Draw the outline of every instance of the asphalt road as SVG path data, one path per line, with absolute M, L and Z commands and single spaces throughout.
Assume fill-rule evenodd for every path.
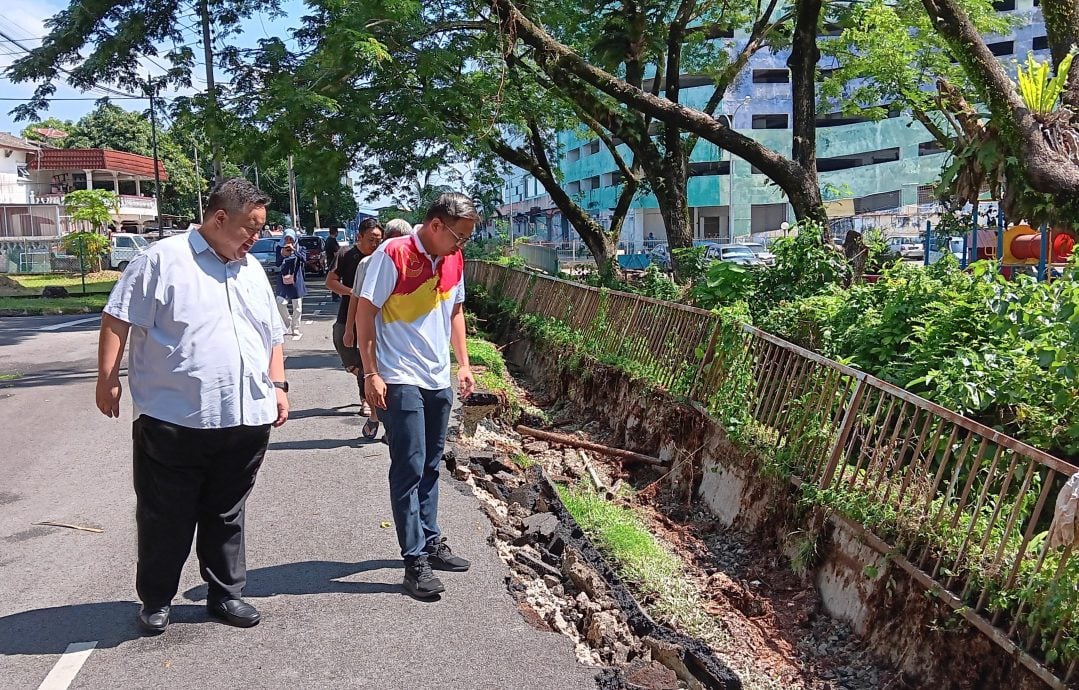
M 161 637 L 141 637 L 136 627 L 134 505 L 130 461 L 130 405 L 120 420 L 107 420 L 93 406 L 97 317 L 31 317 L 0 319 L 0 375 L 19 373 L 21 378 L 0 382 L 0 684 L 1 688 L 225 688 L 593 688 L 595 670 L 577 664 L 568 639 L 532 629 L 520 616 L 503 583 L 508 572 L 486 540 L 491 527 L 473 499 L 443 475 L 441 523 L 454 549 L 474 561 L 470 573 L 443 575 L 448 591 L 438 602 L 420 603 L 402 593 L 400 562 L 388 504 L 386 446 L 360 443 L 356 384 L 341 370 L 329 338 L 335 307 L 322 292 L 304 302 L 308 315 L 302 339 L 286 343 L 293 418 L 272 436 L 270 449 L 248 507 L 248 599 L 262 611 L 263 622 L 246 631 L 207 620 L 203 604 L 205 594 L 193 556 L 186 566 L 169 629 Z M 103 529 L 100 533 L 37 524 L 47 520 Z

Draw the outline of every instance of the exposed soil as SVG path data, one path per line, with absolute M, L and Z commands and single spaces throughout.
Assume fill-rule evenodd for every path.
M 583 598 L 562 561 L 562 581 L 533 561 L 544 562 L 544 553 L 521 535 L 527 533 L 534 508 L 521 504 L 523 482 L 514 467 L 474 474 L 487 457 L 509 460 L 520 452 L 539 462 L 553 480 L 593 482 L 593 472 L 610 499 L 633 505 L 646 520 L 650 531 L 680 555 L 688 574 L 708 597 L 707 612 L 713 616 L 725 639 L 713 647 L 717 657 L 736 671 L 744 688 L 866 689 L 911 687 L 895 671 L 881 665 L 849 629 L 823 612 L 813 583 L 796 574 L 777 544 L 753 542 L 744 534 L 723 528 L 700 504 L 685 504 L 684 493 L 664 470 L 626 464 L 597 454 L 521 437 L 500 423 L 482 421 L 464 448 L 478 455 L 470 470 L 455 469 L 455 475 L 475 486 L 496 529 L 493 539 L 514 573 L 507 585 L 518 597 L 523 615 L 535 624 L 564 633 L 576 641 L 580 661 L 608 668 L 597 679 L 602 687 L 667 687 L 653 664 L 657 656 L 607 600 Z M 600 443 L 618 445 L 588 411 L 546 398 L 542 390 L 521 390 L 522 398 L 549 413 L 549 420 L 529 419 L 525 423 Z M 642 680 L 656 672 L 656 685 L 625 683 L 639 672 Z M 518 383 L 532 383 L 518 373 Z M 619 491 L 625 485 L 635 491 Z

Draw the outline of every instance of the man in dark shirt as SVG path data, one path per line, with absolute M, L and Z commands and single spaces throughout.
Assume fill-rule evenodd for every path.
M 344 342 L 349 305 L 356 273 L 361 260 L 375 251 L 382 240 L 382 229 L 377 219 L 370 218 L 363 221 L 357 233 L 354 247 L 337 252 L 334 267 L 327 273 L 326 286 L 335 296 L 340 296 L 340 306 L 332 334 L 335 347 L 346 370 L 356 377 L 362 408 L 361 415 L 370 416 L 371 411 L 365 399 L 362 375 L 363 371 L 359 353 L 354 341 L 351 346 L 346 346 Z
M 332 226 L 329 230 L 329 235 L 324 244 L 324 249 L 326 257 L 327 272 L 334 270 L 339 252 L 340 252 L 340 246 L 338 242 L 338 229 Z M 339 302 L 342 296 L 332 291 L 331 296 L 333 302 Z

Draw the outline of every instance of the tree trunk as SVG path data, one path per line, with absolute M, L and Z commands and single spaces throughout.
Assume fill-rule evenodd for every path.
M 820 192 L 816 161 L 816 66 L 820 56 L 816 38 L 823 0 L 797 0 L 795 25 L 791 52 L 787 62 L 792 75 L 792 103 L 793 109 L 792 132 L 792 158 L 802 171 L 797 191 L 786 190 L 798 218 L 816 221 L 822 225 L 822 242 L 827 246 L 831 240 Z
M 532 174 L 543 186 L 550 196 L 552 201 L 577 232 L 594 258 L 601 276 L 607 279 L 620 279 L 621 269 L 617 262 L 617 241 L 605 232 L 604 228 L 571 198 L 562 187 L 550 167 L 541 165 L 535 157 L 500 140 L 494 139 L 487 142 L 494 153 L 511 164 Z
M 1019 151 L 1009 151 L 1021 160 L 1027 184 L 1035 191 L 1060 197 L 1062 202 L 1073 198 L 1079 193 L 1079 165 L 1050 146 L 1042 132 L 1041 125 L 1025 106 L 1007 72 L 988 48 L 973 23 L 956 0 L 921 0 L 937 30 L 951 46 L 966 74 L 976 84 L 1002 134 L 997 140 L 1007 145 L 1011 140 L 1019 143 Z
M 587 62 L 520 12 L 511 0 L 492 0 L 492 6 L 503 22 L 505 35 L 515 35 L 537 51 L 537 61 L 549 75 L 564 70 L 619 102 L 647 116 L 652 117 L 680 130 L 698 135 L 754 165 L 786 192 L 798 218 L 811 218 L 824 222 L 826 218 L 814 175 L 808 176 L 802 166 L 733 129 L 703 112 L 646 92 Z

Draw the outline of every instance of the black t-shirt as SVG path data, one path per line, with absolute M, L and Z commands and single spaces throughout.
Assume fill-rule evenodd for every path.
M 340 246 L 336 239 L 332 236 L 328 236 L 324 242 L 326 256 L 328 262 L 332 262 L 335 256 L 337 256 L 340 250 Z
M 336 267 L 333 269 L 343 284 L 352 289 L 358 267 L 361 260 L 364 256 L 357 247 L 353 246 L 347 250 L 340 251 L 337 257 Z M 343 295 L 341 300 L 337 319 L 337 323 L 346 324 L 350 299 L 349 295 Z

